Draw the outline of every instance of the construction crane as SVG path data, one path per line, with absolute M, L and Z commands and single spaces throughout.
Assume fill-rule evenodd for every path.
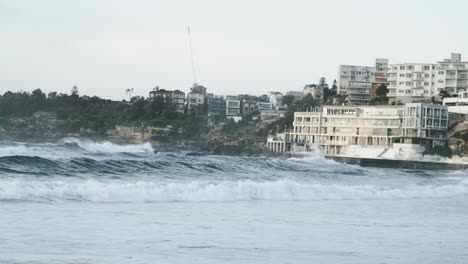
M 195 67 L 195 63 L 193 54 L 192 41 L 190 28 L 191 27 L 187 26 L 187 30 L 189 45 L 190 55 L 191 59 L 192 71 L 193 76 L 194 86 L 195 87 L 197 83 Z

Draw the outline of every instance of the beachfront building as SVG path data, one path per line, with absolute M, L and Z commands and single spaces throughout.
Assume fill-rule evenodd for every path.
M 373 66 L 340 65 L 339 68 L 337 94 L 347 95 L 346 100 L 347 104 L 356 105 L 368 104 L 371 99 L 371 90 L 373 85 L 378 85 L 382 83 L 386 83 L 386 77 L 388 66 L 388 59 L 377 58 Z M 376 75 L 380 78 L 375 78 L 376 73 L 380 73 Z
M 372 157 L 381 157 L 393 146 L 399 146 L 398 152 L 407 149 L 424 151 L 424 146 L 444 145 L 447 141 L 446 134 L 448 126 L 448 112 L 446 106 L 420 103 L 412 103 L 410 104 L 394 106 L 390 105 L 372 106 L 324 106 L 312 112 L 296 112 L 294 116 L 293 129 L 285 134 L 275 136 L 268 139 L 267 146 L 272 150 L 278 149 L 282 152 L 286 151 L 299 152 L 305 152 L 320 148 L 326 155 L 359 155 L 363 152 L 373 152 Z
M 153 100 L 157 98 L 161 98 L 162 99 L 164 103 L 173 104 L 178 112 L 183 113 L 184 113 L 185 103 L 185 93 L 179 90 L 169 90 L 161 89 L 157 85 L 153 90 L 149 92 L 149 100 Z

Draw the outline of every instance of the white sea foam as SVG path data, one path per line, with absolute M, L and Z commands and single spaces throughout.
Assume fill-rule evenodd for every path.
M 105 182 L 93 180 L 71 181 L 54 180 L 42 181 L 37 180 L 31 181 L 20 179 L 0 179 L 0 200 L 30 200 L 34 201 L 53 200 L 72 200 L 98 202 L 162 202 L 185 201 L 199 202 L 204 201 L 241 201 L 258 200 L 291 201 L 339 200 L 407 199 L 457 197 L 468 195 L 468 181 L 461 181 L 455 184 L 436 186 L 429 185 L 423 186 L 415 185 L 411 186 L 397 187 L 366 185 L 353 186 L 339 185 L 310 184 L 287 180 L 281 180 L 269 182 L 259 182 L 248 180 L 233 182 L 228 181 L 215 183 L 201 182 L 183 182 L 161 183 L 146 181 L 127 182 L 123 181 L 111 181 Z
M 153 149 L 149 143 L 129 145 L 120 145 L 112 143 L 108 141 L 96 142 L 90 140 L 73 138 L 66 138 L 59 141 L 64 144 L 68 143 L 72 143 L 76 144 L 81 148 L 85 150 L 90 152 L 113 153 L 153 153 Z

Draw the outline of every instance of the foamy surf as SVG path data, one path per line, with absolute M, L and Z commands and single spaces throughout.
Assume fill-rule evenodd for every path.
M 79 201 L 102 202 L 219 202 L 246 201 L 305 201 L 328 200 L 366 200 L 409 199 L 459 197 L 468 196 L 468 184 L 465 180 L 457 183 L 437 186 L 430 185 L 422 186 L 391 186 L 357 185 L 358 186 L 334 184 L 329 185 L 304 183 L 288 180 L 282 180 L 267 182 L 257 182 L 253 180 L 213 182 L 192 181 L 188 182 L 168 182 L 164 183 L 148 181 L 110 181 L 84 180 L 80 181 L 74 180 L 70 181 L 58 180 L 36 181 L 17 179 L 12 180 L 6 179 L 0 179 L 0 200 L 46 201 Z

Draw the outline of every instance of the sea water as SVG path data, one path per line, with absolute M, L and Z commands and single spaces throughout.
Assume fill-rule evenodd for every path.
M 303 263 L 468 263 L 468 171 L 424 171 L 368 168 L 338 163 L 324 159 L 319 155 L 298 159 L 191 155 L 187 153 L 159 153 L 148 144 L 121 146 L 106 142 L 99 143 L 69 138 L 53 144 L 40 144 L 0 142 L 0 263 Z

